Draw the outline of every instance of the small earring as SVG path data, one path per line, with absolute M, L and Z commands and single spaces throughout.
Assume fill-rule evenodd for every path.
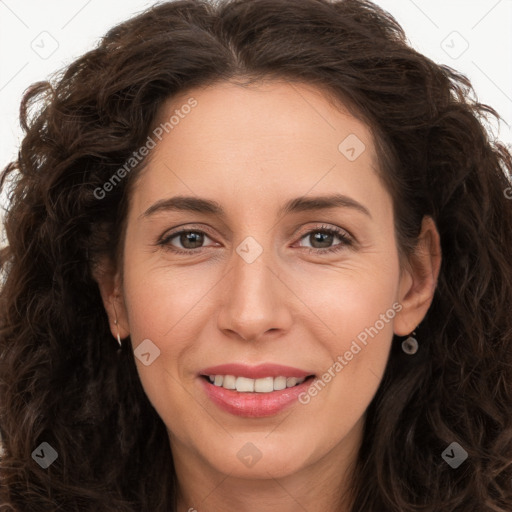
M 115 314 L 115 320 L 114 322 L 116 326 L 117 330 L 117 339 L 119 346 L 119 351 L 122 347 L 122 343 L 120 337 L 118 325 L 117 313 L 114 302 L 112 304 Z
M 416 333 L 414 330 L 411 336 L 410 334 L 409 337 L 403 341 L 401 345 L 402 349 L 406 354 L 411 355 L 415 354 L 418 350 L 419 346 L 418 342 L 415 337 Z
M 120 348 L 122 348 L 122 342 L 120 338 L 119 330 L 117 327 L 117 340 Z M 115 322 L 116 328 L 118 325 L 118 321 L 116 317 L 114 324 Z

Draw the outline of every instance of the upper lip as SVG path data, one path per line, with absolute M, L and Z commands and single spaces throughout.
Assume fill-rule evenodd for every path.
M 312 372 L 299 369 L 293 367 L 269 363 L 265 363 L 254 366 L 249 366 L 244 364 L 234 363 L 229 363 L 210 367 L 200 370 L 199 374 L 208 376 L 211 375 L 229 375 L 240 376 L 253 379 L 268 377 L 276 377 L 280 376 L 301 378 L 315 374 Z

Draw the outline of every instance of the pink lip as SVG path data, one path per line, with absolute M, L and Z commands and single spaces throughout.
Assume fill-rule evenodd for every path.
M 261 393 L 239 392 L 235 390 L 229 390 L 211 383 L 205 377 L 198 377 L 208 397 L 220 408 L 229 413 L 239 416 L 251 418 L 260 418 L 275 415 L 298 401 L 298 396 L 302 393 L 306 391 L 313 381 L 314 377 L 309 378 L 299 385 L 281 390 L 267 393 Z M 229 372 L 224 373 L 224 367 L 216 367 L 216 374 L 234 374 Z M 223 372 L 219 372 L 219 368 L 223 368 Z M 265 375 L 270 376 L 267 372 Z
M 305 371 L 300 369 L 287 366 L 266 363 L 255 366 L 249 366 L 242 364 L 233 363 L 231 364 L 225 364 L 206 368 L 201 370 L 198 374 L 207 376 L 212 375 L 233 375 L 237 377 L 240 376 L 253 379 L 263 378 L 269 376 L 274 377 L 283 376 L 300 378 L 315 374 L 311 371 Z

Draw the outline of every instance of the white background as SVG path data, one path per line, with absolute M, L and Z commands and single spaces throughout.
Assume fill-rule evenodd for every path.
M 18 108 L 23 92 L 31 83 L 45 79 L 94 46 L 105 32 L 115 24 L 157 3 L 153 0 L 125 0 L 121 2 L 101 0 L 0 0 L 0 169 L 15 157 L 22 133 L 18 121 Z M 512 0 L 378 0 L 374 2 L 389 11 L 404 28 L 412 46 L 436 62 L 446 64 L 466 74 L 474 85 L 478 100 L 495 108 L 506 122 L 493 128 L 496 136 L 508 144 L 512 143 L 512 25 Z

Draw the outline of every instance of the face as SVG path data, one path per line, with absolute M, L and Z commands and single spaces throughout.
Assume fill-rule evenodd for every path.
M 119 274 L 100 284 L 114 334 L 112 301 L 116 306 L 121 337 L 131 336 L 137 367 L 146 394 L 167 427 L 175 459 L 196 461 L 203 470 L 248 478 L 292 475 L 321 462 L 333 466 L 358 447 L 366 409 L 376 392 L 385 369 L 393 334 L 407 335 L 419 324 L 431 301 L 432 283 L 417 280 L 413 264 L 401 270 L 395 236 L 392 200 L 377 173 L 378 163 L 369 127 L 333 106 L 320 91 L 308 86 L 275 82 L 246 88 L 227 83 L 190 91 L 170 101 L 161 113 L 164 122 L 177 110 L 182 114 L 152 150 L 151 160 L 134 185 L 127 219 L 122 281 Z M 218 375 L 213 385 L 207 376 Z M 190 200 L 172 200 L 186 195 Z M 239 365 L 215 369 L 219 365 Z

